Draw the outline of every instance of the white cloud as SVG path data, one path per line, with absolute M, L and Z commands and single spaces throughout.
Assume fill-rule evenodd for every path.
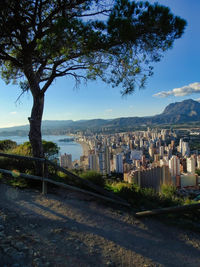
M 194 82 L 196 83 L 192 83 L 188 85 L 178 88 L 174 88 L 173 90 L 169 91 L 162 91 L 155 94 L 153 96 L 164 98 L 173 95 L 171 96 L 176 96 L 176 97 L 189 95 L 193 94 L 200 93 L 200 82 Z
M 14 111 L 9 113 L 12 115 L 18 114 L 16 113 L 18 112 Z

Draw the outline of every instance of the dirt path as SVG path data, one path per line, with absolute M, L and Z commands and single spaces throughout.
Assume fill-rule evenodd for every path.
M 165 225 L 153 219 L 136 220 L 127 213 L 107 207 L 105 203 L 97 202 L 94 198 L 68 191 L 59 190 L 57 194 L 48 194 L 47 197 L 42 196 L 39 192 L 31 190 L 22 190 L 14 189 L 4 184 L 0 184 L 0 266 L 10 266 L 14 267 L 27 266 L 50 266 L 55 267 L 74 266 L 92 266 L 122 266 L 126 267 L 133 266 L 200 266 L 200 234 L 182 230 L 175 227 Z

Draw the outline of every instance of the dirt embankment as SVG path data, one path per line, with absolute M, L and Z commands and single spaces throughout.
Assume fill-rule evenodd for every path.
M 200 235 L 192 232 L 179 229 L 175 227 L 165 225 L 160 222 L 153 219 L 147 219 L 139 220 L 132 217 L 129 213 L 109 207 L 104 203 L 97 201 L 92 197 L 64 190 L 59 190 L 55 193 L 51 193 L 46 196 L 42 196 L 39 192 L 32 190 L 20 190 L 12 188 L 4 184 L 0 184 L 0 266 L 10 266 L 14 267 L 27 266 L 53 266 L 51 267 L 78 266 L 122 266 L 126 267 L 133 266 L 200 266 Z

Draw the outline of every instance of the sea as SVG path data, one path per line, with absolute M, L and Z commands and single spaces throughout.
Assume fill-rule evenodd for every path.
M 80 144 L 73 141 L 66 142 L 60 141 L 60 140 L 68 138 L 72 138 L 74 136 L 58 135 L 43 135 L 42 138 L 43 140 L 55 142 L 58 146 L 60 148 L 59 153 L 59 155 L 64 153 L 71 154 L 72 156 L 72 160 L 79 160 L 81 155 L 83 154 L 82 146 Z M 14 141 L 19 145 L 19 144 L 23 144 L 24 142 L 29 141 L 28 136 L 0 136 L 0 140 L 3 140 L 8 139 Z

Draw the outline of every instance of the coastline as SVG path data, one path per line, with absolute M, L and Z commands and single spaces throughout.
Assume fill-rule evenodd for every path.
M 82 147 L 82 155 L 84 156 L 88 156 L 88 152 L 90 149 L 89 145 L 85 142 L 81 141 L 76 141 L 76 143 L 79 143 Z

